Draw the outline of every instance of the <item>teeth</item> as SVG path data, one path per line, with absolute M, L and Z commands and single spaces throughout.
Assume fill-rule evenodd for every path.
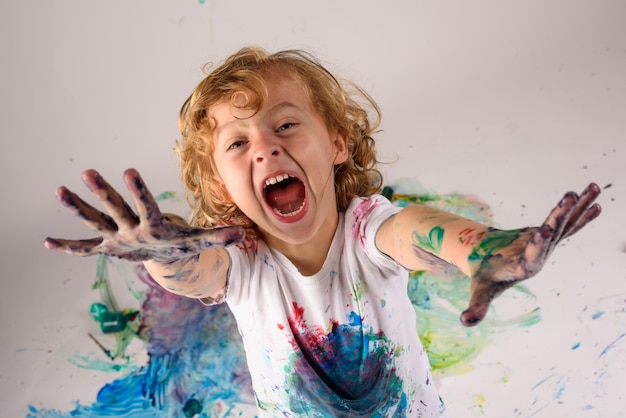
M 304 207 L 304 203 L 302 203 L 300 207 L 294 211 L 289 213 L 285 214 L 279 211 L 278 209 L 274 208 L 273 210 L 280 215 L 285 217 L 289 217 L 297 215 L 303 208 Z
M 265 187 L 284 181 L 291 177 L 293 177 L 287 174 L 279 174 L 278 176 L 274 177 L 268 178 L 265 183 Z

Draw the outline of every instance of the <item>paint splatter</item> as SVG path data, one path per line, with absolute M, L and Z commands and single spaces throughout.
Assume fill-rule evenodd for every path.
M 127 287 L 140 306 L 138 310 L 120 308 L 111 290 L 107 268 L 123 262 L 102 257 L 98 261 L 94 289 L 100 292 L 101 302 L 92 306 L 91 315 L 101 326 L 102 334 L 89 336 L 110 361 L 104 361 L 77 355 L 71 361 L 80 367 L 120 372 L 122 376 L 101 388 L 95 402 L 90 405 L 77 404 L 74 410 L 67 412 L 29 407 L 28 418 L 109 417 L 115 416 L 158 417 L 182 416 L 187 417 L 209 416 L 214 417 L 254 416 L 256 408 L 242 343 L 233 317 L 226 305 L 207 307 L 193 300 L 171 294 L 159 287 L 139 265 L 132 274 L 144 285 Z M 494 312 L 479 326 L 470 329 L 460 326 L 459 315 L 469 300 L 469 279 L 458 272 L 447 272 L 448 279 L 425 272 L 415 272 L 411 277 L 408 290 L 417 314 L 418 330 L 433 367 L 435 377 L 470 371 L 472 362 L 489 343 L 493 334 L 511 327 L 530 326 L 540 319 L 537 307 L 515 317 L 503 317 Z M 434 206 L 487 224 L 492 224 L 491 210 L 484 203 L 470 197 L 460 195 L 398 194 L 387 188 L 388 197 L 398 206 L 416 203 Z M 147 364 L 140 364 L 127 352 L 130 342 L 138 340 L 142 343 L 148 359 Z M 337 339 L 337 350 L 345 345 L 345 339 L 350 337 L 350 325 L 344 325 L 332 330 L 329 336 Z M 524 295 L 528 304 L 534 304 L 534 297 L 523 286 L 516 286 L 511 291 Z M 167 192 L 159 195 L 159 199 L 172 199 L 176 193 Z M 350 387 L 349 379 L 344 382 L 346 391 L 354 392 L 363 389 Z M 439 239 L 435 230 L 428 239 L 436 246 Z M 310 343 L 310 329 L 300 335 Z M 388 373 L 389 387 L 393 388 L 394 374 Z M 385 365 L 380 363 L 374 369 L 385 372 Z M 372 343 L 384 336 L 372 336 Z M 484 405 L 485 399 L 477 398 L 477 403 Z M 386 358 L 383 352 L 377 359 Z
M 319 405 L 328 405 L 337 408 L 327 412 L 328 416 L 370 416 L 374 411 L 380 416 L 405 416 L 408 403 L 401 379 L 397 376 L 393 363 L 393 358 L 397 353 L 384 334 L 375 333 L 370 329 L 364 328 L 360 316 L 353 312 L 349 315 L 347 324 L 341 324 L 337 321 L 332 322 L 329 333 L 326 329 L 307 326 L 303 318 L 304 308 L 294 303 L 293 315 L 289 320 L 289 326 L 296 339 L 292 344 L 306 348 L 294 350 L 290 359 L 292 373 L 289 374 L 289 386 L 294 388 L 290 405 L 294 414 L 306 414 L 308 405 L 301 402 L 300 398 L 323 398 Z

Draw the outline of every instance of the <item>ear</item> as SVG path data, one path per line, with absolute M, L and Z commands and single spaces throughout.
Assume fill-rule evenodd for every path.
M 348 138 L 346 134 L 337 132 L 336 131 L 333 143 L 334 153 L 334 158 L 333 165 L 338 165 L 343 163 L 347 161 L 349 155 Z

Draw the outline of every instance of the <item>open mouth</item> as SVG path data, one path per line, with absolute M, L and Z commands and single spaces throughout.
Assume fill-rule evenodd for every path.
M 300 213 L 304 207 L 306 194 L 304 183 L 299 179 L 288 174 L 280 174 L 276 176 L 268 178 L 265 183 L 263 192 L 265 201 L 272 210 L 278 215 L 286 217 L 292 217 Z

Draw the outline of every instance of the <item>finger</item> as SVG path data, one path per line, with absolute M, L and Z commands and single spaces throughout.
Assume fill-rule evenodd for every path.
M 568 221 L 572 212 L 576 207 L 580 199 L 576 193 L 568 191 L 554 209 L 550 213 L 538 231 L 539 235 L 535 234 L 536 242 L 530 242 L 528 246 L 536 248 L 529 248 L 529 256 L 537 255 L 536 261 L 541 264 L 546 256 L 550 254 L 561 239 Z M 530 262 L 534 259 L 530 257 L 526 260 Z M 538 243 L 545 247 L 537 247 Z M 538 258 L 540 254 L 542 258 Z
M 148 189 L 140 175 L 135 169 L 127 169 L 124 174 L 124 180 L 134 200 L 135 205 L 140 222 L 145 221 L 151 227 L 157 227 L 163 223 L 163 216 L 159 208 L 157 203 L 152 194 Z
M 571 226 L 569 230 L 565 232 L 563 238 L 566 238 L 576 233 L 587 224 L 596 218 L 601 214 L 601 207 L 599 204 L 595 203 L 588 208 L 583 214 L 575 225 Z
M 568 224 L 575 212 L 580 206 L 580 198 L 575 192 L 567 192 L 557 206 L 549 216 L 545 223 L 547 223 L 554 229 L 554 243 L 560 240 Z
M 470 305 L 470 307 L 461 314 L 460 319 L 461 323 L 465 326 L 470 327 L 478 325 L 484 318 L 488 310 L 489 304 L 476 304 Z
M 70 240 L 51 238 L 49 237 L 44 240 L 44 246 L 49 249 L 54 251 L 63 252 L 71 255 L 86 256 L 92 255 L 100 253 L 98 247 L 102 242 L 102 237 L 84 240 Z
M 483 320 L 487 313 L 491 298 L 485 286 L 476 285 L 476 287 L 473 291 L 468 307 L 460 316 L 460 320 L 463 325 L 467 327 L 475 326 Z
M 597 198 L 601 194 L 601 190 L 599 186 L 595 183 L 590 183 L 581 194 L 578 206 L 573 213 L 577 217 L 581 215 Z
M 559 239 L 565 226 L 568 217 L 578 201 L 578 196 L 572 192 L 568 192 L 561 200 L 558 204 L 550 213 L 542 225 L 537 229 L 528 242 L 523 253 L 520 257 L 520 266 L 522 270 L 521 274 L 526 278 L 530 277 L 540 270 L 547 256 L 551 253 Z
M 92 230 L 105 233 L 117 232 L 118 228 L 114 220 L 109 216 L 104 213 L 99 211 L 84 201 L 77 195 L 65 187 L 63 186 L 56 189 L 56 196 L 59 201 L 75 215 L 79 217 L 83 222 L 86 225 Z
M 601 193 L 600 187 L 594 183 L 590 183 L 582 193 L 576 208 L 574 208 L 565 227 L 563 235 L 564 237 L 572 235 L 589 222 L 597 217 L 600 213 L 600 207 L 596 204 L 592 204 Z
M 139 222 L 138 217 L 118 192 L 95 170 L 88 170 L 83 173 L 83 181 L 88 188 L 92 191 L 101 202 L 107 211 L 117 224 L 119 229 L 133 229 Z
M 492 281 L 487 279 L 473 278 L 472 281 L 471 298 L 467 309 L 460 315 L 460 320 L 464 326 L 474 326 L 481 322 L 488 312 L 491 301 L 517 282 L 516 280 L 502 281 Z

